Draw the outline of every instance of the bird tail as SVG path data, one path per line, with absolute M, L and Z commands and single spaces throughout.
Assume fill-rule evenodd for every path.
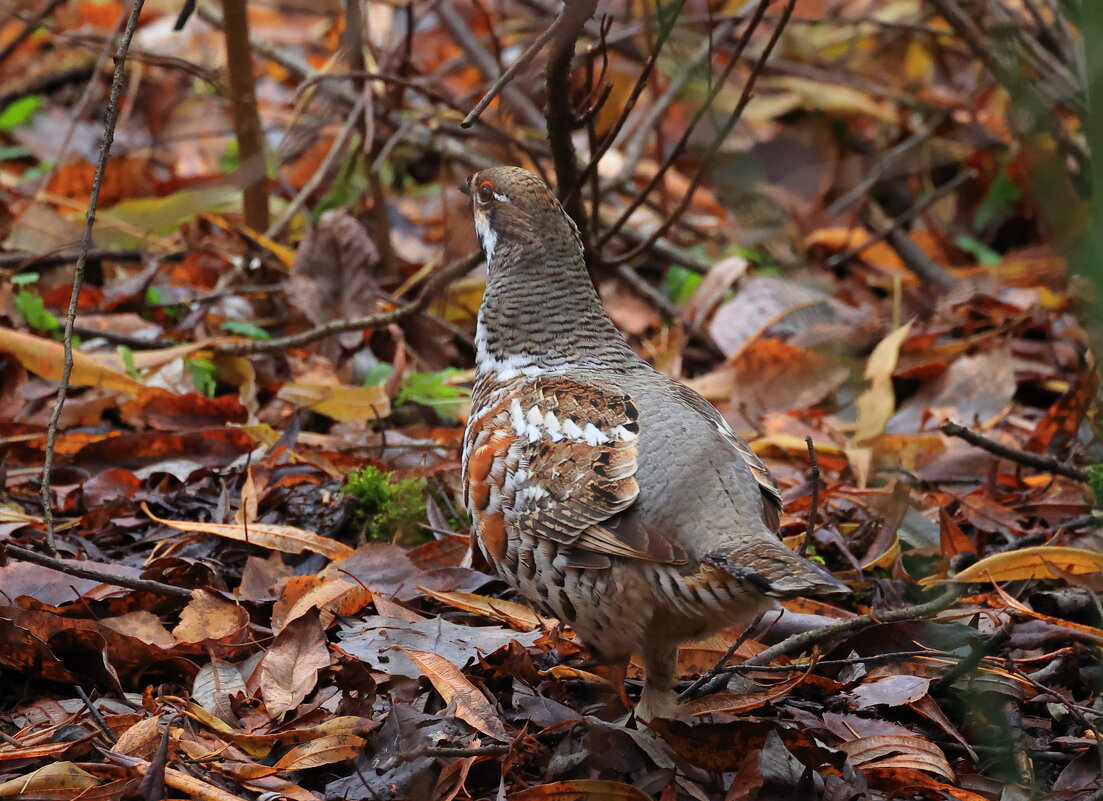
M 851 593 L 849 588 L 824 569 L 793 552 L 779 541 L 762 539 L 751 545 L 742 544 L 737 550 L 714 551 L 705 555 L 702 561 L 717 569 L 742 581 L 764 595 L 782 598 L 797 596 L 837 596 Z

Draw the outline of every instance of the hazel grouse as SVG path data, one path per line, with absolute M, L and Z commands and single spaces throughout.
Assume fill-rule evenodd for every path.
M 691 389 L 658 373 L 638 356 L 605 313 L 588 275 L 578 230 L 543 181 L 521 168 L 496 166 L 473 175 L 465 184 L 489 270 L 477 326 L 477 373 L 463 453 L 465 499 L 480 547 L 501 578 L 530 601 L 571 625 L 598 661 L 622 665 L 633 652 L 642 655 L 646 682 L 635 715 L 644 721 L 671 715 L 677 707 L 674 686 L 677 646 L 731 625 L 745 625 L 781 597 L 847 592 L 844 584 L 790 550 L 778 538 L 781 494 L 766 468 L 708 401 Z

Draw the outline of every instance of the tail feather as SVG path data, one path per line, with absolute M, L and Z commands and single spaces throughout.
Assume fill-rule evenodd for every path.
M 748 584 L 764 595 L 777 597 L 845 595 L 850 593 L 849 588 L 824 569 L 793 552 L 782 543 L 764 539 L 734 552 L 713 552 L 706 555 L 702 561 Z

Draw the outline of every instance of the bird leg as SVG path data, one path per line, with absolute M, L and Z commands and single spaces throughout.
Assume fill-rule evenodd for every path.
M 635 715 L 638 721 L 648 722 L 655 719 L 672 717 L 677 713 L 678 703 L 674 687 L 677 662 L 677 642 L 658 639 L 653 639 L 645 645 L 642 655 L 645 671 L 645 681 L 639 704 L 635 707 Z

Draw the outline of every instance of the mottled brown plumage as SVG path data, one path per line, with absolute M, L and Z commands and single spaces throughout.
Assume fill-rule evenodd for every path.
M 677 645 L 727 626 L 745 624 L 781 596 L 846 592 L 844 584 L 786 548 L 777 535 L 782 498 L 768 470 L 703 397 L 657 372 L 636 354 L 606 315 L 586 271 L 577 230 L 543 182 L 520 168 L 500 167 L 479 172 L 466 184 L 489 269 L 477 330 L 477 376 L 464 444 L 464 492 L 480 547 L 501 577 L 528 599 L 571 625 L 598 659 L 615 663 L 641 653 L 647 678 L 636 714 L 646 721 L 675 710 L 673 687 Z

